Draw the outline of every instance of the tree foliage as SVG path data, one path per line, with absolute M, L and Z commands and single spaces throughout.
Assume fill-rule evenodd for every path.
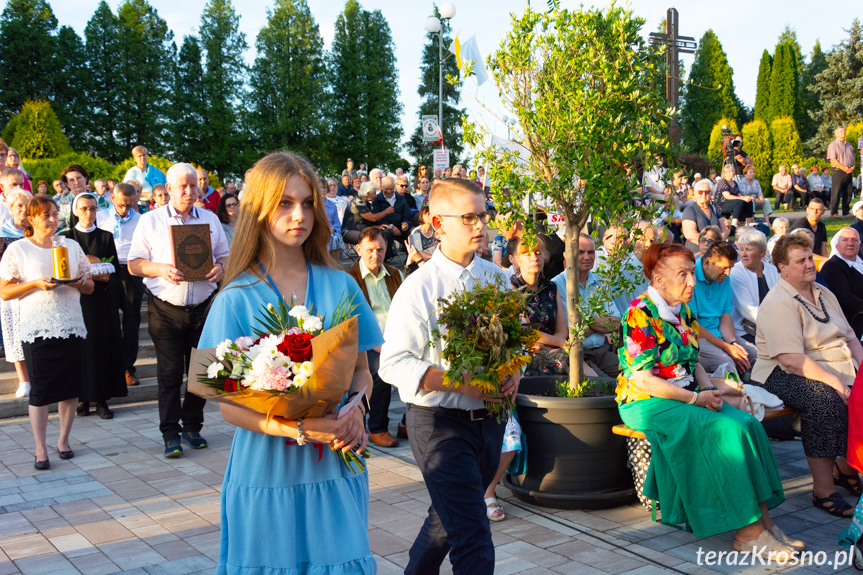
M 550 197 L 566 220 L 568 324 L 573 335 L 570 351 L 570 387 L 581 384 L 582 349 L 580 334 L 584 333 L 578 294 L 577 240 L 579 231 L 591 215 L 595 222 L 606 222 L 633 211 L 629 190 L 636 186 L 634 178 L 627 170 L 638 158 L 647 159 L 647 168 L 672 151 L 667 133 L 670 110 L 663 107 L 665 75 L 662 56 L 648 46 L 640 31 L 644 21 L 623 8 L 613 6 L 605 10 L 583 9 L 573 12 L 554 8 L 541 15 L 528 9 L 522 17 L 512 15 L 512 27 L 489 62 L 505 108 L 518 119 L 521 127 L 515 141 L 525 149 L 523 153 L 484 147 L 484 135 L 479 127 L 465 123 L 465 141 L 480 151 L 479 160 L 488 163 L 495 203 L 504 212 L 519 216 L 522 202 L 530 194 Z
M 2 136 L 9 146 L 16 149 L 20 157 L 36 159 L 52 158 L 72 151 L 64 134 L 57 116 L 48 102 L 44 101 L 26 101 L 20 112 L 13 117 L 3 131 Z
M 754 109 L 754 118 L 769 122 L 770 88 L 770 82 L 773 59 L 765 48 L 762 54 L 759 66 L 757 81 L 756 99 Z
M 752 160 L 756 171 L 755 176 L 761 185 L 762 191 L 766 193 L 771 190 L 772 176 L 772 154 L 773 144 L 770 130 L 764 120 L 756 119 L 743 126 L 741 134 L 744 141 L 744 149 Z
M 815 85 L 817 75 L 827 68 L 826 56 L 821 47 L 820 42 L 816 41 L 809 62 L 804 65 L 800 88 L 800 102 L 801 113 L 798 122 L 798 126 L 801 138 L 804 142 L 808 142 L 816 134 L 818 127 L 815 117 L 820 113 L 822 106 L 820 99 L 810 87 Z
M 115 135 L 114 127 L 119 111 L 120 101 L 125 95 L 125 87 L 121 90 L 121 82 L 116 70 L 120 55 L 120 27 L 118 18 L 111 10 L 106 1 L 102 0 L 85 28 L 85 51 L 88 63 L 89 81 L 85 86 L 85 97 L 88 103 L 88 109 L 83 121 L 81 148 L 99 156 L 114 158 L 122 157 L 124 152 Z
M 812 117 L 819 125 L 818 131 L 807 143 L 807 147 L 816 155 L 821 156 L 825 154 L 828 143 L 834 139 L 833 132 L 837 125 L 846 125 L 863 117 L 863 28 L 859 19 L 854 18 L 848 36 L 826 56 L 826 68 L 815 76 L 815 84 L 809 88 L 818 97 L 822 109 L 813 111 Z
M 70 26 L 61 26 L 56 39 L 56 52 L 54 58 L 54 72 L 52 76 L 53 92 L 53 107 L 60 122 L 71 140 L 77 142 L 83 137 L 86 123 L 86 117 L 89 113 L 86 91 L 90 78 L 84 42 Z
M 798 65 L 793 47 L 787 43 L 779 43 L 775 50 L 770 82 L 770 102 L 768 116 L 771 120 L 782 117 L 796 117 L 798 89 L 799 80 L 797 71 Z
M 702 152 L 707 151 L 710 134 L 706 126 L 713 126 L 721 117 L 738 118 L 743 108 L 734 90 L 733 73 L 721 44 L 713 31 L 708 29 L 699 42 L 684 93 L 680 122 L 684 141 L 691 149 Z
M 415 158 L 415 170 L 420 165 L 432 166 L 432 146 L 423 141 L 421 119 L 423 115 L 439 115 L 439 54 L 437 34 L 427 33 L 422 58 L 420 73 L 421 81 L 417 92 L 423 100 L 418 111 L 418 125 L 406 145 L 406 151 Z M 446 77 L 459 78 L 459 71 L 455 58 L 445 52 L 443 67 L 443 132 L 445 145 L 450 151 L 451 163 L 462 163 L 463 150 L 461 118 L 465 113 L 465 109 L 459 107 L 461 81 L 449 82 Z M 451 27 L 448 20 L 441 20 L 442 26 L 441 34 L 444 48 L 451 43 L 450 35 Z M 434 16 L 439 18 L 439 12 L 436 6 Z
M 773 143 L 772 158 L 772 173 L 777 173 L 780 165 L 787 165 L 790 173 L 790 167 L 795 163 L 799 163 L 803 157 L 803 153 L 802 146 L 794 120 L 790 117 L 781 117 L 773 120 L 770 126 L 771 138 Z
M 50 80 L 54 59 L 56 38 L 54 34 L 59 24 L 47 0 L 8 0 L 0 18 L 0 102 L 0 124 L 6 123 L 12 115 L 18 113 L 27 100 L 37 100 L 48 101 L 52 96 L 52 86 Z
M 205 149 L 201 127 L 210 120 L 207 111 L 207 104 L 204 91 L 201 86 L 201 81 L 204 75 L 202 63 L 203 57 L 200 44 L 197 37 L 191 35 L 184 38 L 178 54 L 176 63 L 172 71 L 172 86 L 170 92 L 168 115 L 172 128 L 168 135 L 168 149 L 174 157 L 191 161 L 200 157 Z
M 738 124 L 734 118 L 722 117 L 713 126 L 710 133 L 710 137 L 708 149 L 708 157 L 711 161 L 718 160 L 721 162 L 722 158 L 724 137 L 721 132 L 721 127 L 726 124 L 733 134 L 740 134 Z
M 237 173 L 245 170 L 244 154 L 238 152 L 246 149 L 246 137 L 241 127 L 240 100 L 247 70 L 242 55 L 248 47 L 244 33 L 239 31 L 239 20 L 231 0 L 209 0 L 202 14 L 200 32 L 201 47 L 204 54 L 204 68 L 200 86 L 206 106 L 204 112 L 206 120 L 199 128 L 201 141 L 194 157 L 188 157 L 186 161 L 195 161 L 217 172 L 222 179 L 229 173 Z
M 400 120 L 402 106 L 398 99 L 398 73 L 390 27 L 380 11 L 369 12 L 363 9 L 356 0 L 347 0 L 344 10 L 337 18 L 330 57 L 330 74 L 332 82 L 331 139 L 335 150 L 343 156 L 334 162 L 339 166 L 347 156 L 370 165 L 386 167 L 393 165 L 399 160 L 400 141 L 402 133 Z
M 156 153 L 164 147 L 167 139 L 167 129 L 165 118 L 173 62 L 171 46 L 173 34 L 153 6 L 145 0 L 126 0 L 118 7 L 117 18 L 119 29 L 116 57 L 112 64 L 122 95 L 115 93 L 108 95 L 116 100 L 116 115 L 113 119 L 113 130 L 116 136 L 116 146 L 102 155 L 111 161 L 117 161 L 128 154 L 135 145 L 145 145 L 149 151 Z
M 250 77 L 249 105 L 254 147 L 262 154 L 282 148 L 290 149 L 304 154 L 320 169 L 332 168 L 329 156 L 329 142 L 326 118 L 328 100 L 326 91 L 327 83 L 323 44 L 318 25 L 312 15 L 306 0 L 278 0 L 268 14 L 267 24 L 259 31 L 256 42 L 257 55 Z

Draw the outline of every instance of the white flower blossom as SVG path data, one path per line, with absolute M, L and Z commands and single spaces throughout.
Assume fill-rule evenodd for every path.
M 307 383 L 308 379 L 309 378 L 303 375 L 296 375 L 293 380 L 294 387 L 301 387 Z
M 299 320 L 303 320 L 311 315 L 309 311 L 305 306 L 300 305 L 300 306 L 293 306 L 289 312 L 289 316 L 297 318 Z
M 221 370 L 223 366 L 220 362 L 214 362 L 208 366 L 207 371 L 207 377 L 210 379 L 215 379 L 218 375 L 219 371 Z
M 314 364 L 310 361 L 306 361 L 299 365 L 298 375 L 304 376 L 308 378 L 313 374 L 314 370 Z
M 230 346 L 234 343 L 229 339 L 227 339 L 221 343 L 217 346 L 215 354 L 217 359 L 221 362 L 225 359 L 225 355 L 229 352 Z
M 319 331 L 323 329 L 323 325 L 321 319 L 317 316 L 308 316 L 307 318 L 303 319 L 302 324 L 303 329 L 308 332 L 314 333 Z

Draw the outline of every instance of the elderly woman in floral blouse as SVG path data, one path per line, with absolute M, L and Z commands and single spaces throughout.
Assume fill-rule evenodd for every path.
M 695 261 L 690 249 L 674 244 L 653 244 L 646 252 L 642 260 L 646 277 L 651 281 L 648 291 L 633 301 L 622 324 L 623 340 L 619 355 L 622 373 L 618 380 L 617 399 L 622 420 L 630 427 L 643 432 L 651 444 L 652 456 L 643 491 L 646 496 L 659 501 L 665 521 L 676 524 L 687 522 L 697 538 L 706 537 L 735 529 L 734 550 L 747 551 L 765 548 L 770 559 L 787 560 L 795 552 L 805 549 L 803 542 L 788 538 L 771 519 L 768 510 L 784 502 L 784 493 L 770 443 L 759 421 L 747 413 L 724 404 L 721 393 L 698 362 L 699 344 L 699 325 L 686 303 L 692 300 L 695 284 Z

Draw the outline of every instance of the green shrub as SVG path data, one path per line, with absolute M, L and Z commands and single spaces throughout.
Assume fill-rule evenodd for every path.
M 22 107 L 21 111 L 12 117 L 2 133 L 2 137 L 10 147 L 15 148 L 21 158 L 45 159 L 52 158 L 72 152 L 71 148 L 56 115 L 48 102 L 28 100 Z
M 773 174 L 772 167 L 772 150 L 773 144 L 769 128 L 764 120 L 758 119 L 744 125 L 741 134 L 743 138 L 743 149 L 751 158 L 756 171 L 756 178 L 759 182 L 763 191 L 766 195 L 771 189 L 772 178 Z
M 724 141 L 724 137 L 721 133 L 721 126 L 726 125 L 731 129 L 732 133 L 736 134 L 740 133 L 737 123 L 734 119 L 723 117 L 716 123 L 711 131 L 708 152 L 708 157 L 711 161 L 716 160 L 722 161 L 722 146 Z
M 55 158 L 45 159 L 22 159 L 22 164 L 34 176 L 34 181 L 43 180 L 49 182 L 60 177 L 61 173 L 66 166 L 73 164 L 81 165 L 89 174 L 91 181 L 100 178 L 105 179 L 113 177 L 114 166 L 102 158 L 98 158 L 82 152 L 70 152 Z
M 770 127 L 771 135 L 773 141 L 772 174 L 777 173 L 780 165 L 787 165 L 790 173 L 790 167 L 795 163 L 799 164 L 803 158 L 801 141 L 794 120 L 789 117 L 783 117 L 772 120 Z
M 863 122 L 857 122 L 850 124 L 846 127 L 846 141 L 850 142 L 853 147 L 857 150 L 857 144 L 858 140 L 863 134 Z M 858 151 L 858 155 L 855 167 L 854 175 L 860 174 L 861 164 L 859 157 L 859 149 Z M 828 164 L 830 163 L 823 160 Z

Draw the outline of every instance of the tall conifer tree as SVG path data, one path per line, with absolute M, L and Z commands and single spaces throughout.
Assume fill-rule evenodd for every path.
M 78 144 L 78 148 L 103 158 L 119 159 L 131 154 L 129 150 L 124 150 L 114 134 L 119 111 L 119 101 L 125 98 L 125 87 L 121 90 L 121 82 L 117 72 L 117 65 L 120 60 L 119 20 L 110 8 L 106 1 L 102 0 L 85 27 L 85 49 L 89 79 L 84 88 L 84 93 L 88 106 L 87 113 L 84 118 L 81 140 Z
M 201 127 L 201 145 L 197 161 L 210 170 L 215 170 L 223 180 L 227 174 L 245 171 L 243 155 L 237 151 L 246 149 L 247 136 L 240 126 L 240 105 L 247 69 L 242 55 L 248 47 L 245 38 L 245 34 L 239 31 L 239 18 L 230 0 L 210 0 L 203 11 L 200 32 L 201 47 L 204 53 L 204 71 L 201 85 L 206 103 L 206 120 Z
M 722 117 L 739 118 L 742 106 L 734 90 L 733 71 L 718 39 L 711 29 L 701 37 L 689 75 L 689 82 L 685 89 L 680 121 L 684 141 L 693 149 L 700 152 L 706 152 L 712 127 Z
M 173 69 L 173 78 L 170 96 L 170 108 L 169 117 L 172 124 L 169 136 L 169 152 L 177 161 L 200 162 L 203 146 L 202 127 L 208 120 L 205 93 L 200 84 L 204 75 L 202 64 L 203 60 L 201 48 L 197 37 L 191 35 L 184 38 L 177 57 L 176 65 Z
M 335 167 L 330 158 L 328 131 L 325 116 L 328 104 L 326 91 L 327 83 L 323 43 L 319 30 L 306 0 L 277 0 L 268 14 L 267 24 L 259 31 L 256 41 L 257 56 L 250 74 L 250 91 L 248 99 L 254 145 L 261 154 L 284 148 L 299 152 L 307 156 L 320 171 L 327 173 Z
M 90 81 L 85 47 L 83 41 L 71 27 L 62 25 L 57 37 L 53 73 L 53 107 L 66 135 L 81 149 L 80 142 L 85 132 L 89 107 L 86 97 L 86 88 Z
M 332 104 L 330 118 L 334 148 L 340 156 L 334 160 L 339 166 L 350 156 L 357 164 L 364 162 L 372 166 L 389 167 L 399 160 L 399 151 L 402 132 L 400 120 L 402 106 L 398 98 L 398 74 L 390 27 L 380 11 L 370 12 L 362 9 L 357 0 L 347 0 L 344 11 L 337 18 L 331 52 Z
M 13 114 L 18 114 L 26 100 L 49 100 L 52 96 L 51 74 L 54 70 L 55 38 L 58 22 L 47 0 L 8 0 L 0 18 L 0 125 L 5 124 Z
M 766 49 L 762 53 L 758 74 L 756 98 L 754 110 L 754 118 L 769 123 L 771 119 L 769 116 L 770 92 L 770 81 L 772 66 L 772 58 Z
M 788 43 L 779 43 L 776 48 L 770 82 L 770 97 L 769 118 L 774 119 L 784 117 L 794 118 L 798 106 L 797 102 L 798 90 L 797 59 L 792 45 Z
M 118 58 L 113 64 L 123 96 L 114 93 L 108 94 L 117 100 L 117 115 L 114 119 L 114 129 L 121 149 L 106 158 L 114 163 L 131 156 L 131 149 L 137 145 L 145 145 L 153 156 L 161 153 L 167 139 L 168 91 L 171 80 L 174 54 L 171 49 L 173 35 L 154 7 L 145 0 L 126 0 L 119 7 L 117 12 L 119 27 Z

